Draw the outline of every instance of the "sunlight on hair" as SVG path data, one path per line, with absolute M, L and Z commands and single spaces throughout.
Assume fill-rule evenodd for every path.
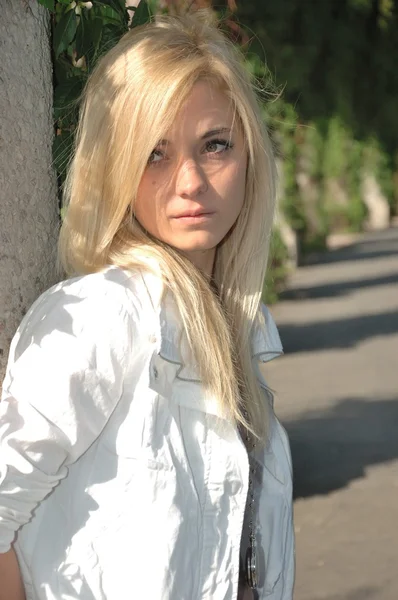
M 130 269 L 149 269 L 153 259 L 159 265 L 165 285 L 174 293 L 194 359 L 199 366 L 204 384 L 236 422 L 264 439 L 267 429 L 267 407 L 253 369 L 250 341 L 253 324 L 260 319 L 260 298 L 267 265 L 270 234 L 274 216 L 275 194 L 275 165 L 271 146 L 262 118 L 254 88 L 239 52 L 218 29 L 206 11 L 181 17 L 158 17 L 150 24 L 133 28 L 99 62 L 89 79 L 84 93 L 74 155 L 64 188 L 64 204 L 67 208 L 60 236 L 60 260 L 67 273 L 80 274 L 98 271 L 111 264 Z M 170 127 L 195 83 L 203 78 L 212 82 L 231 99 L 247 145 L 248 161 L 244 206 L 233 228 L 217 248 L 214 277 L 212 285 L 192 263 L 175 249 L 149 236 L 134 218 L 132 209 L 139 183 L 152 150 Z M 242 415 L 247 410 L 248 420 Z

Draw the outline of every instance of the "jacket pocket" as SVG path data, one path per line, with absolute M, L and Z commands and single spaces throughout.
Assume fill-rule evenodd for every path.
M 170 404 L 167 399 L 149 389 L 147 389 L 141 393 L 137 393 L 130 399 L 123 400 L 109 422 L 101 437 L 101 447 L 109 453 L 109 460 L 117 460 L 119 466 L 118 474 L 123 466 L 134 471 L 143 467 L 156 470 L 172 471 L 175 467 L 171 446 L 177 437 L 176 424 Z

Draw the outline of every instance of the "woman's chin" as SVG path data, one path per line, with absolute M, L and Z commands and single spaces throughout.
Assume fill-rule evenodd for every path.
M 167 243 L 183 253 L 191 253 L 204 252 L 212 250 L 216 247 L 221 240 L 220 238 L 211 235 L 205 234 L 203 235 L 196 235 L 194 239 L 184 240 L 180 239 L 167 241 Z

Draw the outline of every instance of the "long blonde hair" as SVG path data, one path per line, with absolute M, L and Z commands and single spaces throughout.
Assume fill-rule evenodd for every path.
M 67 208 L 60 235 L 59 254 L 64 269 L 71 274 L 96 272 L 111 264 L 126 268 L 147 268 L 146 256 L 155 258 L 166 284 L 174 294 L 193 355 L 199 367 L 203 383 L 218 399 L 225 411 L 259 438 L 264 438 L 267 430 L 267 414 L 266 404 L 253 369 L 250 342 L 253 325 L 258 320 L 261 293 L 266 270 L 275 199 L 275 170 L 273 154 L 253 85 L 238 51 L 211 21 L 206 11 L 180 17 L 157 17 L 152 23 L 134 28 L 123 36 L 117 45 L 101 58 L 89 79 L 84 92 L 74 154 L 64 188 L 64 203 Z M 132 210 L 139 183 L 152 150 L 172 125 L 176 115 L 196 82 L 204 78 L 216 84 L 231 100 L 245 137 L 248 157 L 244 206 L 232 230 L 217 247 L 213 284 L 186 258 L 174 248 L 150 237 L 134 218 Z

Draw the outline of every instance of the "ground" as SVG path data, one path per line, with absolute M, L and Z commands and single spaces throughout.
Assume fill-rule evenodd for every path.
M 398 600 L 398 255 L 398 228 L 383 232 L 367 234 L 348 247 L 331 251 L 296 272 L 280 302 L 272 308 L 285 349 L 285 356 L 267 365 L 268 384 L 276 391 L 276 409 L 290 436 L 295 470 L 295 524 L 297 544 L 297 571 L 295 600 Z

